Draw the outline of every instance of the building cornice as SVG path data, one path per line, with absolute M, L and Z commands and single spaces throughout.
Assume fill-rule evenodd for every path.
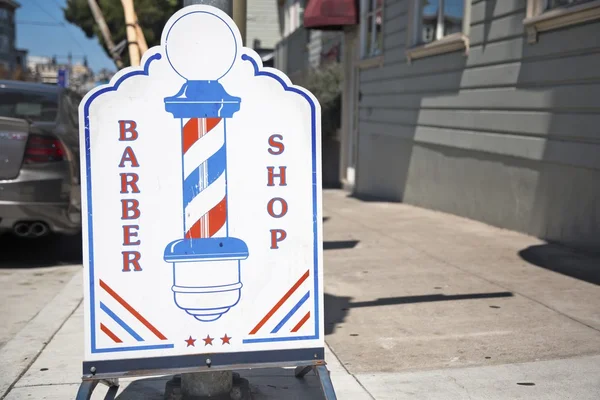
M 8 5 L 8 6 L 13 8 L 13 10 L 19 8 L 21 5 L 17 2 L 13 0 L 0 0 L 0 5 Z

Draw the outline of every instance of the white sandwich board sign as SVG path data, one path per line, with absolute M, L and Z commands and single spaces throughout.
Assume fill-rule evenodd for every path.
M 130 374 L 268 364 L 306 365 L 324 360 L 322 245 L 320 105 L 312 94 L 294 85 L 278 70 L 263 67 L 260 58 L 253 50 L 243 47 L 239 31 L 228 15 L 210 6 L 187 6 L 175 14 L 164 27 L 160 45 L 146 51 L 140 67 L 123 68 L 110 81 L 87 94 L 80 106 L 84 261 L 85 271 L 85 337 L 84 378 Z

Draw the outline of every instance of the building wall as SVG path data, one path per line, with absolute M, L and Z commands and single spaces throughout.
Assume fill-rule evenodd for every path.
M 279 18 L 277 1 L 271 0 L 248 0 L 247 5 L 246 41 L 246 47 L 253 47 L 254 40 L 257 39 L 261 42 L 260 48 L 273 49 L 278 41 L 282 38 L 279 26 Z
M 0 61 L 6 69 L 12 70 L 14 68 L 15 60 L 15 16 L 14 7 L 8 4 L 0 3 Z
M 288 75 L 292 81 L 297 82 L 309 67 L 308 46 L 307 45 L 311 32 L 301 27 L 293 32 L 289 35 L 278 42 L 275 48 L 275 67 Z
M 467 56 L 461 51 L 407 62 L 405 54 L 407 36 L 408 0 L 386 0 L 384 12 L 384 66 L 361 70 L 360 75 L 359 142 L 356 190 L 359 194 L 399 201 L 451 213 L 570 245 L 600 250 L 600 85 L 600 25 L 597 21 L 539 34 L 538 43 L 528 45 L 523 26 L 526 4 L 525 0 L 473 0 L 471 8 L 470 49 Z

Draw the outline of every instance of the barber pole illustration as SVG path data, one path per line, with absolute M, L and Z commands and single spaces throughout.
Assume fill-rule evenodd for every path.
M 240 108 L 241 99 L 228 94 L 218 80 L 226 74 L 235 60 L 236 54 L 223 53 L 215 56 L 220 60 L 210 59 L 210 63 L 190 67 L 189 63 L 178 64 L 179 59 L 185 60 L 188 49 L 170 48 L 167 37 L 166 51 L 171 65 L 176 72 L 187 80 L 175 96 L 165 98 L 165 109 L 181 121 L 182 199 L 183 221 L 182 237 L 168 244 L 164 253 L 164 260 L 173 264 L 173 291 L 176 305 L 200 321 L 208 322 L 217 320 L 239 302 L 241 295 L 241 260 L 248 258 L 248 248 L 244 241 L 229 236 L 228 221 L 226 130 L 226 119 L 231 118 Z M 185 32 L 177 32 L 174 26 L 169 36 L 185 35 Z M 231 31 L 222 33 L 229 34 L 236 41 Z M 210 22 L 217 22 L 213 16 Z

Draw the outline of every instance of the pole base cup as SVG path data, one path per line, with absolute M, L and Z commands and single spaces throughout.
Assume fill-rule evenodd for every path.
M 205 239 L 182 239 L 174 241 L 165 248 L 164 260 L 173 264 L 173 284 L 172 288 L 175 304 L 199 321 L 208 322 L 217 320 L 240 301 L 242 286 L 240 268 L 241 260 L 248 257 L 247 245 L 239 239 L 233 238 L 207 238 Z

